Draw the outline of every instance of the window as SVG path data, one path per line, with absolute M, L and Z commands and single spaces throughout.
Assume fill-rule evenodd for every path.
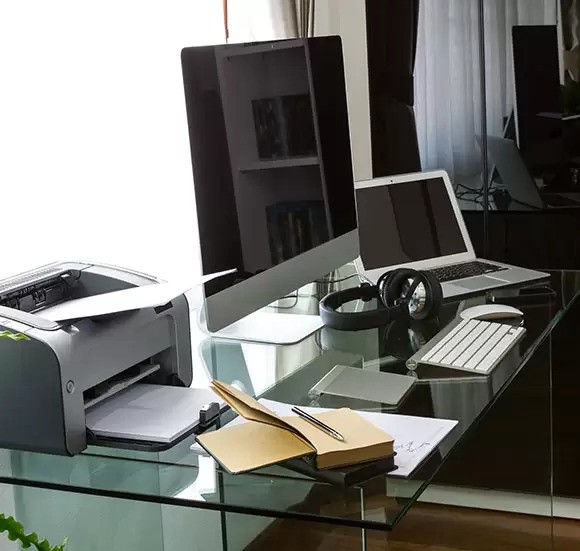
M 86 260 L 130 267 L 167 279 L 199 272 L 197 227 L 180 59 L 181 47 L 224 42 L 222 0 L 176 0 L 168 3 L 149 0 L 108 0 L 96 3 L 61 0 L 50 2 L 38 0 L 30 2 L 5 2 L 0 21 L 0 73 L 3 77 L 0 92 L 0 204 L 3 249 L 0 259 L 0 278 L 57 260 Z

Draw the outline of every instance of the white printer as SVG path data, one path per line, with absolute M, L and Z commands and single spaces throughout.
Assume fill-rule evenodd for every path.
M 143 383 L 174 387 L 189 387 L 192 381 L 192 363 L 189 306 L 184 294 L 163 305 L 91 318 L 53 322 L 41 317 L 43 310 L 65 301 L 158 283 L 155 278 L 124 269 L 86 263 L 58 263 L 0 282 L 0 448 L 4 448 L 70 455 L 80 453 L 90 444 L 104 444 L 86 425 L 86 412 L 98 404 L 113 400 L 132 386 Z M 124 445 L 111 439 L 105 445 Z

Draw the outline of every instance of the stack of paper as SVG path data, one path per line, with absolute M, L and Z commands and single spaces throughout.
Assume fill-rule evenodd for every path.
M 359 411 L 358 414 L 376 427 L 387 432 L 394 438 L 395 464 L 398 468 L 389 476 L 407 477 L 426 459 L 451 432 L 459 422 L 455 420 L 430 418 L 375 412 Z M 292 406 L 288 404 L 262 399 L 260 403 L 280 416 L 296 415 L 290 411 Z M 324 408 L 308 407 L 300 408 L 311 414 L 315 414 L 330 410 Z M 234 422 L 241 422 L 236 419 Z
M 88 409 L 86 416 L 86 426 L 95 436 L 102 437 L 171 444 L 181 436 L 194 430 L 199 424 L 199 417 L 201 408 L 213 402 L 223 405 L 220 399 L 209 389 L 199 389 L 140 383 L 138 383 Z

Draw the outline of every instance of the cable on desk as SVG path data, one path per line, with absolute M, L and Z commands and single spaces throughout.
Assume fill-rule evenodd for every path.
M 332 283 L 339 283 L 350 279 L 355 277 L 359 277 L 359 273 L 355 273 L 345 277 L 336 279 L 321 279 L 315 280 L 315 283 L 321 284 Z
M 483 196 L 484 192 L 484 188 L 478 188 L 480 189 L 469 187 L 462 183 L 457 183 L 455 186 L 455 190 L 457 197 L 460 194 L 467 194 L 471 193 L 479 196 Z M 497 183 L 493 183 L 489 186 L 488 191 L 489 194 L 493 193 L 497 188 Z M 458 188 L 461 188 L 465 191 L 457 192 L 457 191 Z
M 274 306 L 274 308 L 279 309 L 292 309 L 296 307 L 298 303 L 299 297 L 298 291 L 297 290 L 295 294 L 287 295 L 277 300 L 292 299 L 293 297 L 294 301 L 293 304 L 288 306 L 279 306 L 281 305 Z
M 326 351 L 323 348 L 321 341 L 321 331 L 319 330 L 315 332 L 314 336 L 314 340 L 315 344 L 319 350 L 319 351 L 324 352 Z
M 459 193 L 472 193 L 481 195 L 484 191 L 481 189 L 472 188 L 461 183 L 457 183 L 455 191 L 457 196 L 457 188 L 461 188 L 466 191 Z

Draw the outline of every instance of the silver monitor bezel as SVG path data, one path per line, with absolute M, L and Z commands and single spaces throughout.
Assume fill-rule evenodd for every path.
M 249 315 L 305 285 L 325 276 L 337 268 L 356 259 L 359 254 L 358 228 L 348 232 L 267 270 L 205 298 L 205 319 L 208 332 L 216 332 Z

